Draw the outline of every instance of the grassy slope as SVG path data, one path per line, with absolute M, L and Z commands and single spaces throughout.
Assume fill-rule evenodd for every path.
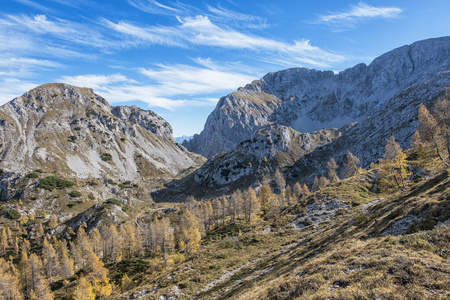
M 198 299 L 371 299 L 448 299 L 450 295 L 450 229 L 447 225 L 434 230 L 435 224 L 450 219 L 450 181 L 446 173 L 414 185 L 410 190 L 389 195 L 379 195 L 368 191 L 370 177 L 366 174 L 329 187 L 289 208 L 272 224 L 261 222 L 251 228 L 242 228 L 240 237 L 231 233 L 221 235 L 219 231 L 204 242 L 200 251 L 193 257 L 172 267 L 152 264 L 152 260 L 147 259 L 111 266 L 111 276 L 118 279 L 125 272 L 133 279 L 135 289 L 122 295 L 124 299 L 134 292 L 143 292 L 144 299 L 158 299 L 162 295 L 177 295 L 181 299 L 196 297 Z M 326 203 L 340 198 L 350 205 L 349 209 L 337 211 L 336 216 L 329 221 L 305 227 L 302 231 L 294 230 L 290 223 L 305 212 L 305 203 Z M 395 228 L 408 229 L 412 232 L 425 229 L 433 230 L 394 236 L 382 236 L 383 230 Z M 402 220 L 416 220 L 411 226 L 402 226 Z M 274 225 L 273 231 L 264 231 L 270 225 Z M 133 268 L 134 264 L 139 266 L 139 273 Z

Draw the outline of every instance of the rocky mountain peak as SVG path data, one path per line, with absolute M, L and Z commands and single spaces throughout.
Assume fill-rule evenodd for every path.
M 173 139 L 173 132 L 172 128 L 168 122 L 158 115 L 152 111 L 148 110 L 144 110 L 135 106 L 117 106 L 112 109 L 111 112 L 113 115 L 121 119 L 129 121 L 130 123 L 139 125 L 146 129 L 155 134 L 169 139 Z
M 122 178 L 127 179 L 165 177 L 171 178 L 188 169 L 196 167 L 204 161 L 200 156 L 189 152 L 174 141 L 172 137 L 172 128 L 165 120 L 153 112 L 125 106 L 113 107 L 99 95 L 95 94 L 92 89 L 76 87 L 60 83 L 52 83 L 39 86 L 19 97 L 0 107 L 0 167 L 12 172 L 25 173 L 35 169 L 41 169 L 45 172 L 63 174 L 80 178 L 95 177 Z
M 417 82 L 422 81 L 439 72 L 450 68 L 450 36 L 421 41 L 395 49 L 377 58 L 369 65 L 360 64 L 336 74 L 330 71 L 321 71 L 303 68 L 294 68 L 267 74 L 262 78 L 220 99 L 217 106 L 208 119 L 202 132 L 184 144 L 188 149 L 208 157 L 234 149 L 241 141 L 252 138 L 256 131 L 268 125 L 277 124 L 287 126 L 301 132 L 309 132 L 324 128 L 341 127 L 348 123 L 362 120 L 377 113 L 385 104 L 390 99 Z

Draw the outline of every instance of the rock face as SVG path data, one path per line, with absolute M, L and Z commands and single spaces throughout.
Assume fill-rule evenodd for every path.
M 444 71 L 412 85 L 387 101 L 383 107 L 375 114 L 359 122 L 348 124 L 339 129 L 341 136 L 332 142 L 306 155 L 295 163 L 285 174 L 286 178 L 296 179 L 306 182 L 311 182 L 314 176 L 318 174 L 318 170 L 326 170 L 326 163 L 331 156 L 340 163 L 344 162 L 348 150 L 360 158 L 362 166 L 366 168 L 373 162 L 377 162 L 384 152 L 387 139 L 393 134 L 405 150 L 410 147 L 414 133 L 418 124 L 418 109 L 421 103 L 431 107 L 437 100 L 443 98 L 450 89 L 450 71 Z
M 126 106 L 112 107 L 100 96 L 96 94 L 90 89 L 76 87 L 64 84 L 45 84 L 34 89 L 0 107 L 0 167 L 10 172 L 26 173 L 36 169 L 41 169 L 45 172 L 81 178 L 97 178 L 104 177 L 116 179 L 137 180 L 143 178 L 172 178 L 192 168 L 196 168 L 205 161 L 201 156 L 191 153 L 172 139 L 172 129 L 168 123 L 154 112 Z
M 242 141 L 253 138 L 255 132 L 264 127 L 274 124 L 288 126 L 300 132 L 309 132 L 325 128 L 340 127 L 352 122 L 360 121 L 376 114 L 386 106 L 390 99 L 401 94 L 405 89 L 418 82 L 423 82 L 440 72 L 450 69 L 450 36 L 422 41 L 395 49 L 375 59 L 370 65 L 360 64 L 336 74 L 330 71 L 320 71 L 301 68 L 296 68 L 267 74 L 262 78 L 220 99 L 216 108 L 208 118 L 203 131 L 191 140 L 182 143 L 190 150 L 208 157 L 232 150 Z
M 213 197 L 238 189 L 245 189 L 250 186 L 258 187 L 260 183 L 268 183 L 277 169 L 281 169 L 288 183 L 293 184 L 297 182 L 311 184 L 315 176 L 326 175 L 326 163 L 332 157 L 342 166 L 348 150 L 360 158 L 363 167 L 368 167 L 372 162 L 376 162 L 383 154 L 387 139 L 394 133 L 396 139 L 405 149 L 411 142 L 412 136 L 418 123 L 417 114 L 421 102 L 430 107 L 437 100 L 444 96 L 450 88 L 450 71 L 443 71 L 425 80 L 412 85 L 385 103 L 384 107 L 377 112 L 361 121 L 350 123 L 338 129 L 324 129 L 307 133 L 301 133 L 289 127 L 281 125 L 269 125 L 256 131 L 253 139 L 244 141 L 237 145 L 234 150 L 212 157 L 196 171 L 179 181 L 175 181 L 168 185 L 166 190 L 154 194 L 155 199 L 167 199 L 182 200 L 188 195 L 193 195 L 197 197 Z M 338 172 L 345 171 L 339 168 Z
M 169 184 L 167 189 L 151 194 L 156 201 L 164 199 L 183 201 L 188 194 L 197 197 L 209 197 L 219 196 L 230 191 L 245 188 L 257 182 L 263 181 L 265 176 L 273 174 L 277 169 L 292 166 L 305 156 L 331 143 L 340 137 L 341 133 L 336 129 L 324 129 L 309 133 L 301 133 L 289 127 L 280 125 L 273 125 L 257 130 L 252 140 L 243 141 L 232 151 L 218 155 L 210 159 L 197 170 L 180 180 L 176 180 Z
M 137 124 L 156 135 L 169 139 L 173 139 L 173 131 L 169 123 L 158 115 L 152 111 L 148 111 L 141 109 L 136 106 L 117 106 L 112 109 L 111 112 L 113 115 L 120 119 L 128 121 L 133 124 Z

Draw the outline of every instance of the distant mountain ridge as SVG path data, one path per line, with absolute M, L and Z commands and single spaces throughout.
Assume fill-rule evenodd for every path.
M 192 136 L 188 136 L 184 135 L 180 137 L 176 137 L 174 138 L 176 142 L 179 142 L 177 143 L 181 144 L 185 141 L 189 141 L 194 137 Z
M 407 46 L 400 47 L 378 57 L 370 65 L 360 64 L 336 74 L 331 71 L 320 71 L 301 68 L 290 69 L 271 73 L 220 99 L 215 109 L 208 118 L 203 131 L 191 140 L 183 143 L 189 150 L 209 157 L 233 150 L 242 141 L 253 138 L 254 133 L 260 129 L 273 124 L 288 126 L 300 132 L 310 132 L 324 128 L 341 127 L 349 123 L 362 120 L 377 113 L 390 99 L 417 82 L 423 81 L 435 74 L 450 69 L 450 36 L 420 41 Z

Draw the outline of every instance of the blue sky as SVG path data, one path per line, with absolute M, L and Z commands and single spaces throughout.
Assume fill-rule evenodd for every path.
M 152 109 L 170 122 L 174 129 L 174 136 L 191 135 L 201 131 L 208 115 L 214 108 L 219 98 L 270 72 L 293 67 L 304 67 L 325 70 L 341 71 L 360 62 L 370 63 L 372 59 L 394 48 L 423 39 L 449 35 L 450 23 L 450 0 L 339 1 L 331 0 L 301 1 L 297 0 L 219 1 L 114 0 L 106 1 L 84 0 L 1 0 L 0 13 L 0 105 L 40 84 L 51 82 L 63 82 L 79 86 L 91 87 L 113 105 L 134 104 L 146 109 Z

